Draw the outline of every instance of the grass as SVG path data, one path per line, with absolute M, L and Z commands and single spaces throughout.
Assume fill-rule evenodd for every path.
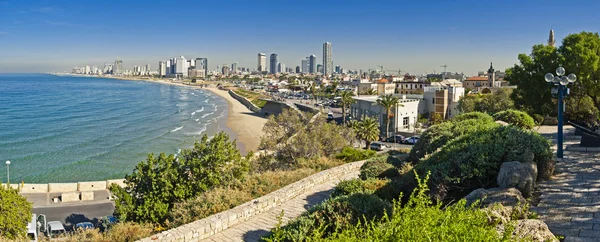
M 241 96 L 245 97 L 258 107 L 261 108 L 266 104 L 266 100 L 261 100 L 261 98 L 269 98 L 269 97 L 261 93 L 256 92 L 240 88 L 236 88 L 238 89 L 231 89 Z

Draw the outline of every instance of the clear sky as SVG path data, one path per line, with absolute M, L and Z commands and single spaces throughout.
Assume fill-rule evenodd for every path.
M 301 59 L 314 53 L 322 63 L 322 44 L 326 41 L 332 42 L 333 63 L 347 69 L 374 69 L 383 64 L 385 70 L 398 70 L 418 74 L 443 70 L 441 65 L 448 64 L 448 71 L 457 71 L 472 75 L 489 67 L 489 62 L 493 60 L 495 69 L 504 69 L 513 65 L 519 53 L 529 53 L 532 45 L 546 43 L 550 27 L 555 29 L 557 45 L 566 34 L 584 31 L 598 32 L 600 25 L 600 1 L 562 1 L 514 0 L 492 1 L 471 0 L 465 1 L 426 1 L 376 0 L 366 1 L 344 0 L 335 1 L 317 0 L 223 0 L 219 1 L 201 0 L 190 1 L 162 0 L 106 0 L 102 1 L 84 0 L 0 0 L 0 72 L 29 72 L 66 71 L 77 65 L 101 65 L 119 58 L 123 60 L 125 68 L 147 64 L 156 69 L 158 61 L 181 55 L 187 58 L 207 57 L 211 68 L 226 63 L 239 62 L 238 66 L 257 68 L 257 53 L 277 53 L 281 62 L 290 68 L 301 64 Z

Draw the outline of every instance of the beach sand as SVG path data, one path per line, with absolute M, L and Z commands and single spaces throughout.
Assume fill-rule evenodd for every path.
M 142 79 L 118 77 L 102 77 L 105 78 L 109 78 L 132 81 L 145 81 L 171 85 L 175 85 L 199 89 L 204 89 L 212 92 L 225 99 L 228 103 L 228 118 L 226 126 L 232 130 L 238 145 L 240 152 L 244 155 L 251 151 L 257 151 L 263 132 L 262 130 L 268 119 L 259 116 L 255 114 L 238 101 L 233 98 L 228 92 L 217 88 L 203 88 L 199 86 L 187 85 L 180 83 L 174 83 L 170 81 L 162 79 Z

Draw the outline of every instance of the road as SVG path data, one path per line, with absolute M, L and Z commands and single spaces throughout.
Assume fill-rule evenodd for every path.
M 59 221 L 63 223 L 66 230 L 71 230 L 72 226 L 73 225 L 80 222 L 91 222 L 95 225 L 101 217 L 114 214 L 114 206 L 112 202 L 106 202 L 93 204 L 79 205 L 69 205 L 46 207 L 33 208 L 33 213 L 46 215 L 47 221 Z

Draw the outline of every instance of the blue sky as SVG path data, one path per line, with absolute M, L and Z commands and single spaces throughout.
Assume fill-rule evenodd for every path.
M 388 70 L 398 70 L 417 74 L 443 70 L 441 65 L 448 64 L 448 71 L 461 71 L 474 76 L 478 70 L 486 70 L 492 60 L 497 70 L 513 66 L 519 53 L 529 53 L 532 45 L 546 42 L 550 27 L 555 29 L 558 44 L 565 35 L 582 31 L 598 32 L 600 20 L 600 1 L 513 1 L 356 1 L 270 0 L 174 1 L 150 0 L 140 1 L 108 0 L 103 1 L 27 0 L 0 0 L 0 72 L 25 72 L 66 71 L 77 65 L 101 65 L 105 62 L 113 62 L 117 57 L 123 60 L 126 67 L 149 64 L 156 69 L 158 61 L 181 55 L 188 57 L 208 57 L 211 68 L 226 63 L 239 62 L 238 66 L 256 67 L 257 52 L 278 53 L 281 62 L 294 67 L 306 56 L 314 53 L 322 62 L 322 42 L 332 42 L 334 64 L 350 69 L 367 69 L 382 65 Z

